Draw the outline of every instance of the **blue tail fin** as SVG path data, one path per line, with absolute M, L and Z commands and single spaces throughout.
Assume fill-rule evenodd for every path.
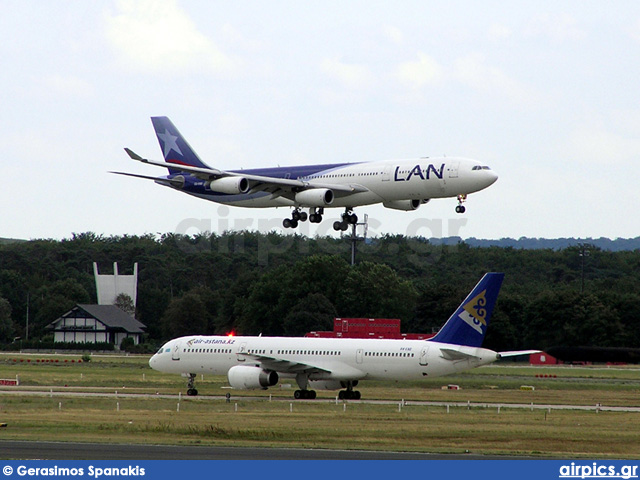
M 169 119 L 168 117 L 151 117 L 152 122 L 166 162 L 181 165 L 185 165 L 206 168 L 211 168 L 203 162 Z M 169 169 L 171 174 L 180 172 L 180 169 Z
M 486 332 L 498 295 L 505 273 L 486 273 L 480 281 L 436 335 L 429 340 L 433 341 L 473 347 L 480 347 L 484 339 Z

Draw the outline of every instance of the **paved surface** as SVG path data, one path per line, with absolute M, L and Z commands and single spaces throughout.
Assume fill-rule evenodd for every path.
M 24 460 L 36 459 L 47 460 L 408 460 L 513 459 L 517 457 L 469 455 L 407 453 L 399 452 L 381 452 L 350 450 L 339 450 L 225 447 L 153 445 L 50 442 L 0 441 L 0 458 L 13 460 L 17 459 Z
M 461 407 L 476 408 L 508 408 L 548 410 L 569 410 L 627 412 L 640 412 L 640 406 L 632 406 L 624 407 L 600 405 L 574 405 L 552 404 L 517 403 L 456 402 L 414 401 L 382 400 L 365 400 L 355 400 L 339 401 L 339 403 L 370 404 L 386 405 L 419 406 Z M 108 392 L 66 391 L 56 391 L 52 389 L 24 389 L 24 387 L 0 387 L 0 394 L 34 396 L 67 397 L 91 397 L 116 398 L 157 398 L 181 400 L 190 399 L 185 395 L 176 395 L 129 393 L 121 391 Z M 269 400 L 275 402 L 300 403 L 334 403 L 338 400 L 331 399 L 299 400 L 278 396 Z M 243 396 L 231 398 L 230 402 L 245 401 L 266 401 L 267 397 L 258 397 Z M 225 396 L 211 396 L 199 395 L 197 398 L 209 400 L 225 400 Z

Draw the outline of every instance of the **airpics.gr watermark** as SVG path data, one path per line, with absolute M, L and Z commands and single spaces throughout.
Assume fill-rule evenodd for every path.
M 350 239 L 352 235 L 351 229 L 343 234 L 344 242 L 336 242 L 335 234 L 331 222 L 327 221 L 317 225 L 312 236 L 310 222 L 300 222 L 296 231 L 284 230 L 281 216 L 269 218 L 229 218 L 229 207 L 222 205 L 217 208 L 217 218 L 186 218 L 179 222 L 173 233 L 187 240 L 179 243 L 179 247 L 187 253 L 210 250 L 225 254 L 230 252 L 245 253 L 243 238 L 235 238 L 232 245 L 229 238 L 221 239 L 214 244 L 206 240 L 211 234 L 222 235 L 233 232 L 248 232 L 255 231 L 265 233 L 258 238 L 258 260 L 261 265 L 267 265 L 271 254 L 282 254 L 295 249 L 294 254 L 303 255 L 314 253 L 333 254 L 347 254 L 351 248 Z M 462 230 L 468 223 L 468 218 L 416 218 L 407 225 L 404 236 L 408 238 L 438 239 L 448 237 L 459 237 Z M 411 252 L 407 257 L 410 262 L 420 265 L 437 261 L 440 253 L 423 242 L 416 241 L 406 243 Z M 374 217 L 368 216 L 366 228 L 366 238 L 373 239 L 383 234 L 379 231 L 383 223 Z M 296 242 L 296 236 L 285 234 L 290 232 L 314 239 L 315 249 L 312 253 L 308 242 Z M 360 238 L 364 237 L 365 227 L 360 223 L 356 228 L 356 235 Z M 397 254 L 397 245 L 389 245 L 389 254 Z M 381 248 L 379 242 L 371 242 L 368 248 L 373 249 Z M 456 245 L 448 245 L 449 254 L 455 249 Z
M 591 478 L 602 478 L 611 479 L 618 478 L 627 480 L 634 478 L 638 478 L 638 465 L 623 465 L 618 468 L 614 465 L 600 464 L 594 462 L 591 464 L 577 464 L 573 462 L 569 465 L 562 465 L 559 470 L 559 478 L 578 478 L 582 479 Z

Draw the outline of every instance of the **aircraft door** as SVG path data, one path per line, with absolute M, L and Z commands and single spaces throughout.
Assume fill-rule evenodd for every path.
M 242 353 L 246 352 L 246 342 L 242 342 L 244 343 L 241 343 L 237 351 L 237 353 Z M 244 358 L 244 356 L 238 355 L 237 358 L 238 361 L 243 362 L 247 359 Z
M 363 349 L 358 349 L 356 352 L 356 363 L 358 364 L 362 364 L 363 360 Z
M 176 342 L 173 347 L 172 352 L 172 360 L 180 360 L 180 342 Z
M 449 161 L 448 164 L 447 168 L 448 172 L 448 177 L 451 178 L 458 178 L 458 173 L 460 161 Z
M 385 165 L 382 173 L 382 181 L 389 181 L 390 179 L 391 172 L 392 168 L 392 165 L 388 165 Z
M 428 346 L 423 348 L 420 354 L 419 360 L 419 364 L 423 366 L 427 366 L 428 364 L 428 351 L 429 347 Z

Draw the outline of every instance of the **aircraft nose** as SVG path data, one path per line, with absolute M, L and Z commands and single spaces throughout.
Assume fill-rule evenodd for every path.
M 150 358 L 149 362 L 149 366 L 153 369 L 155 368 L 155 364 L 157 363 L 157 354 L 155 354 Z
M 497 181 L 498 177 L 497 173 L 491 170 L 487 170 L 486 172 L 487 182 L 488 182 L 488 186 L 491 185 Z

